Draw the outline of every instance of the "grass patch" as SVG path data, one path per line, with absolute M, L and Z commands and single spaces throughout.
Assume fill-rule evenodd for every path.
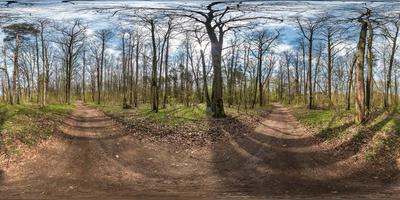
M 181 104 L 176 104 L 169 106 L 168 105 L 166 109 L 160 108 L 157 113 L 153 112 L 147 104 L 141 104 L 139 107 L 130 109 L 122 109 L 122 105 L 114 105 L 96 104 L 90 103 L 89 106 L 97 108 L 104 112 L 112 114 L 123 115 L 130 118 L 138 119 L 161 124 L 166 125 L 179 125 L 200 120 L 206 120 L 209 116 L 204 105 L 201 104 L 197 105 L 193 105 L 188 107 Z
M 365 158 L 369 161 L 374 161 L 378 158 L 385 157 L 390 160 L 390 158 L 387 158 L 392 156 L 397 158 L 397 156 L 400 152 L 400 133 L 399 135 L 400 127 L 400 115 L 397 110 L 390 113 L 385 113 L 378 117 L 375 121 L 381 120 L 381 122 L 374 122 L 378 124 L 382 123 L 378 130 L 372 130 L 377 132 L 370 144 L 366 150 L 365 154 Z
M 165 125 L 181 126 L 187 123 L 194 123 L 197 121 L 202 121 L 207 120 L 211 118 L 211 114 L 207 112 L 206 104 L 195 104 L 190 106 L 186 106 L 182 104 L 178 103 L 169 105 L 165 108 L 160 108 L 158 112 L 156 113 L 152 111 L 149 104 L 142 104 L 138 106 L 140 107 L 129 109 L 122 109 L 121 105 L 100 104 L 100 105 L 93 103 L 89 103 L 89 106 L 100 109 L 104 112 L 112 114 L 124 115 L 128 116 L 132 118 L 146 120 L 148 121 Z M 272 106 L 257 107 L 253 109 L 248 109 L 246 110 L 242 109 L 238 111 L 236 106 L 231 107 L 225 107 L 225 111 L 226 115 L 235 117 L 236 116 L 245 114 L 248 115 L 258 115 L 262 114 L 266 110 L 267 110 Z
M 46 139 L 53 134 L 55 123 L 61 120 L 62 118 L 73 110 L 73 106 L 61 104 L 51 104 L 43 108 L 41 108 L 34 104 L 25 104 L 21 105 L 0 105 L 0 152 L 4 152 L 7 154 L 12 154 L 17 152 L 18 144 L 33 145 L 44 139 Z
M 310 110 L 300 107 L 293 107 L 292 111 L 297 120 L 304 125 L 317 131 L 316 136 L 325 139 L 331 139 L 344 136 L 348 134 L 347 129 L 354 124 L 353 115 L 351 111 L 341 110 L 336 110 L 320 109 Z

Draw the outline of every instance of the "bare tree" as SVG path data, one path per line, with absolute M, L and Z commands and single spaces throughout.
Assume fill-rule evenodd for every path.
M 368 26 L 368 21 L 364 18 L 366 15 L 367 19 L 370 13 L 370 10 L 367 10 L 367 12 L 362 14 L 358 19 L 358 21 L 361 25 L 361 27 L 358 44 L 357 47 L 357 58 L 355 76 L 356 76 L 355 80 L 356 104 L 356 109 L 357 113 L 356 117 L 356 121 L 361 122 L 365 120 L 365 98 L 364 75 L 364 65 L 365 53 L 366 41 Z
M 77 65 L 77 61 L 79 53 L 83 46 L 83 42 L 85 38 L 85 34 L 86 28 L 79 19 L 75 19 L 71 24 L 55 25 L 55 29 L 61 33 L 56 42 L 59 44 L 61 49 L 64 54 L 63 61 L 65 65 L 65 102 L 69 104 L 71 103 L 71 87 L 72 73 L 74 69 Z
M 373 82 L 372 84 L 373 78 L 373 58 L 374 60 L 373 51 L 373 46 L 374 28 L 372 23 L 371 16 L 368 15 L 366 21 L 367 19 L 368 25 L 368 29 L 367 48 L 367 62 L 368 68 L 367 72 L 366 85 L 366 97 L 365 102 L 366 106 L 367 114 L 369 114 L 371 109 L 371 105 L 373 90 Z
M 100 104 L 101 100 L 101 93 L 103 84 L 104 58 L 104 57 L 106 46 L 107 41 L 112 37 L 112 33 L 110 30 L 106 29 L 101 29 L 103 30 L 96 31 L 95 35 L 96 37 L 100 42 L 101 49 L 100 52 L 100 62 L 98 66 L 97 67 L 97 74 L 98 96 L 97 103 Z
M 207 33 L 203 32 L 200 28 L 195 28 L 194 32 L 194 36 L 200 48 L 200 55 L 201 59 L 202 71 L 203 89 L 204 97 L 206 104 L 207 110 L 211 109 L 211 101 L 209 95 L 207 79 L 207 70 L 205 56 L 205 50 L 209 43 L 207 43 L 205 42 L 205 38 Z
M 392 75 L 393 68 L 394 64 L 394 59 L 397 48 L 397 39 L 399 34 L 400 28 L 400 22 L 399 18 L 396 18 L 392 19 L 388 19 L 389 23 L 388 22 L 389 25 L 385 25 L 382 27 L 384 36 L 391 44 L 391 50 L 388 68 L 387 71 L 386 85 L 385 89 L 384 100 L 384 106 L 385 108 L 389 106 L 389 91 L 391 87 Z M 391 25 L 393 27 L 388 26 Z
M 303 36 L 308 42 L 308 71 L 307 75 L 308 79 L 308 108 L 311 109 L 313 108 L 313 99 L 312 78 L 312 63 L 313 57 L 312 59 L 313 49 L 313 44 L 315 37 L 314 39 L 317 30 L 320 29 L 326 19 L 325 17 L 320 17 L 316 18 L 309 18 L 303 19 L 297 18 L 297 23 Z
M 40 19 L 42 20 L 39 20 L 40 38 L 41 46 L 42 68 L 42 78 L 41 83 L 42 81 L 41 89 L 39 89 L 40 88 L 40 84 L 38 84 L 38 90 L 39 96 L 41 96 L 40 101 L 40 103 L 42 107 L 46 105 L 47 88 L 49 67 L 49 55 L 48 50 L 49 46 L 45 41 L 44 37 L 44 33 L 46 26 L 51 22 L 47 19 Z M 38 83 L 40 82 L 39 79 L 39 62 L 38 45 L 36 45 L 37 57 L 38 77 Z
M 225 33 L 231 30 L 246 26 L 245 23 L 257 19 L 271 19 L 270 17 L 262 16 L 251 16 L 245 15 L 246 6 L 241 5 L 241 2 L 225 2 L 213 2 L 207 5 L 205 10 L 201 7 L 192 9 L 182 8 L 180 15 L 191 19 L 198 23 L 202 24 L 205 28 L 211 43 L 211 57 L 213 69 L 213 76 L 211 110 L 213 114 L 213 117 L 225 117 L 225 114 L 223 102 L 223 93 L 222 91 L 223 85 L 221 65 L 222 61 L 222 53 Z M 253 5 L 252 8 L 247 10 L 249 12 L 254 11 L 257 5 Z
M 19 53 L 20 41 L 21 37 L 23 39 L 24 35 L 37 33 L 39 31 L 31 24 L 24 23 L 20 23 L 18 24 L 12 24 L 5 27 L 4 26 L 4 31 L 8 34 L 6 38 L 5 37 L 5 41 L 9 41 L 13 40 L 15 41 L 14 52 L 14 63 L 13 80 L 11 102 L 12 104 L 19 103 L 19 92 L 17 92 L 17 87 L 19 88 Z
M 276 42 L 280 35 L 279 29 L 274 32 L 267 29 L 263 29 L 258 31 L 252 32 L 249 38 L 250 41 L 255 48 L 255 50 L 251 50 L 252 54 L 256 57 L 257 61 L 257 69 L 256 82 L 255 86 L 253 102 L 252 106 L 254 109 L 254 106 L 256 102 L 257 90 L 257 85 L 258 87 L 259 99 L 259 103 L 260 107 L 263 106 L 263 91 L 262 72 L 263 60 L 265 55 L 270 49 L 271 45 L 273 45 L 275 41 Z
M 342 26 L 337 24 L 337 21 L 331 16 L 327 16 L 324 25 L 321 32 L 323 36 L 326 43 L 327 55 L 327 87 L 328 97 L 331 104 L 332 104 L 332 86 L 334 59 L 335 61 L 336 54 L 340 52 L 339 46 L 341 43 L 342 45 L 344 32 L 342 31 L 344 30 Z

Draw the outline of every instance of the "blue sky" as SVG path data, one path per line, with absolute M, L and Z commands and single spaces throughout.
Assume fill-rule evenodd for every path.
M 169 1 L 165 0 L 153 1 L 125 1 L 121 0 L 115 1 L 106 0 L 96 1 L 74 1 L 71 3 L 60 3 L 62 0 L 20 0 L 18 1 L 30 4 L 17 3 L 5 8 L 5 1 L 0 4 L 1 12 L 7 12 L 19 14 L 26 21 L 34 20 L 36 18 L 49 18 L 56 21 L 63 21 L 67 22 L 75 18 L 81 18 L 88 26 L 88 32 L 92 33 L 97 30 L 104 29 L 119 30 L 120 27 L 133 25 L 130 20 L 120 20 L 117 16 L 113 17 L 108 13 L 98 13 L 88 8 L 97 7 L 112 7 L 124 5 L 134 7 L 149 7 L 168 8 L 180 6 L 193 6 L 206 5 L 209 1 Z M 293 45 L 294 40 L 298 37 L 296 30 L 295 16 L 311 17 L 316 15 L 327 14 L 333 15 L 339 18 L 348 18 L 358 16 L 360 11 L 365 7 L 378 8 L 383 12 L 389 11 L 393 12 L 396 11 L 400 12 L 400 2 L 394 1 L 377 2 L 359 1 L 267 1 L 252 1 L 252 3 L 257 4 L 263 3 L 262 8 L 266 15 L 283 19 L 283 23 L 277 22 L 262 23 L 262 25 L 271 29 L 282 28 L 281 44 L 278 48 L 286 49 Z M 110 51 L 117 52 L 120 40 L 118 37 L 110 47 Z M 179 44 L 179 40 L 174 42 Z

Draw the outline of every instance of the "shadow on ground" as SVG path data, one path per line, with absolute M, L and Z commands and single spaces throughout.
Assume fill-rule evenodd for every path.
M 273 134 L 257 131 L 238 120 L 234 118 L 229 118 L 225 121 L 210 121 L 210 127 L 214 127 L 210 134 L 241 133 L 230 137 L 230 142 L 218 143 L 214 145 L 214 170 L 220 177 L 226 190 L 251 195 L 314 195 L 319 195 L 337 193 L 366 194 L 380 192 L 388 189 L 398 176 L 399 171 L 395 158 L 382 148 L 376 150 L 376 155 L 381 157 L 386 162 L 382 163 L 370 161 L 361 167 L 353 167 L 352 163 L 356 154 L 360 152 L 363 147 L 371 141 L 375 134 L 381 130 L 391 119 L 391 114 L 371 126 L 364 128 L 349 140 L 342 143 L 330 149 L 322 150 L 317 148 L 305 151 L 297 151 L 296 148 L 301 149 L 308 148 L 321 142 L 321 138 L 307 137 L 294 138 L 278 137 L 282 133 L 278 130 L 268 129 L 280 134 Z M 346 124 L 327 131 L 339 131 L 347 129 L 352 124 Z M 399 141 L 393 133 L 387 141 Z M 397 151 L 400 145 L 392 145 L 391 153 Z M 348 171 L 348 173 L 332 172 L 332 169 Z M 291 147 L 290 151 L 285 147 Z

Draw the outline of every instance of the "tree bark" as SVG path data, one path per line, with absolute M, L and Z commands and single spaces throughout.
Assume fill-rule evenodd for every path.
M 328 58 L 327 57 L 328 61 L 327 65 L 328 71 L 327 69 L 328 75 L 328 94 L 329 102 L 332 103 L 332 67 L 333 69 L 332 62 L 332 49 L 331 36 L 328 32 L 327 44 Z
M 42 63 L 43 67 L 42 74 L 42 92 L 41 105 L 43 108 L 46 104 L 46 89 L 47 89 L 46 85 L 47 81 L 46 72 L 48 67 L 46 59 L 47 54 L 46 56 L 45 53 L 48 51 L 45 51 L 44 36 L 44 26 L 45 25 L 41 24 L 41 28 L 40 35 L 41 39 L 42 55 Z
M 357 50 L 357 54 L 356 73 L 355 85 L 356 87 L 356 110 L 357 114 L 356 117 L 356 121 L 360 123 L 364 121 L 365 119 L 365 103 L 364 99 L 365 97 L 364 76 L 364 61 L 365 51 L 366 41 L 367 29 L 368 25 L 367 22 L 363 21 L 362 22 L 359 39 Z
M 12 93 L 11 82 L 7 67 L 7 61 L 6 63 L 7 59 L 6 59 L 7 57 L 6 48 L 7 47 L 3 46 L 3 54 L 4 58 L 3 59 L 4 69 L 7 79 L 8 95 L 8 100 L 10 104 L 14 103 L 12 101 L 13 98 L 12 97 L 13 94 Z
M 127 85 L 126 81 L 127 77 L 126 72 L 127 65 L 126 63 L 125 46 L 125 35 L 123 32 L 122 39 L 122 79 L 123 101 L 122 105 L 123 109 L 124 109 L 128 108 L 127 99 L 126 92 L 127 94 Z
M 85 78 L 86 80 L 85 76 L 86 72 L 86 52 L 84 49 L 83 54 L 83 67 L 82 82 L 83 102 L 86 103 L 86 85 L 85 80 L 86 82 Z
M 138 85 L 139 69 L 139 47 L 140 41 L 139 43 L 140 39 L 138 35 L 136 43 L 136 57 L 135 62 L 136 62 L 135 79 L 134 96 L 134 106 L 137 107 L 138 105 Z
M 289 58 L 287 58 L 286 66 L 287 68 L 287 73 L 288 89 L 288 104 L 291 104 L 291 91 L 290 86 L 291 88 L 290 81 L 290 65 Z
M 259 106 L 262 107 L 263 105 L 263 91 L 262 74 L 262 64 L 263 56 L 262 51 L 263 51 L 262 47 L 259 48 L 258 65 L 258 76 L 257 80 L 258 78 L 259 90 Z
M 12 101 L 11 101 L 13 105 L 16 104 L 17 98 L 18 100 L 17 88 L 19 76 L 19 65 L 18 61 L 19 53 L 19 33 L 17 32 L 15 36 L 16 36 L 15 41 L 14 61 L 13 79 L 12 96 Z
M 313 94 L 312 77 L 312 60 L 313 42 L 313 33 L 310 34 L 309 44 L 309 48 L 308 65 L 308 86 L 309 92 L 308 108 L 311 109 L 313 108 Z
M 396 30 L 393 40 L 391 52 L 388 69 L 387 76 L 387 80 L 385 90 L 384 102 L 384 106 L 385 108 L 389 107 L 389 91 L 391 87 L 392 67 L 393 69 L 394 57 L 396 52 L 397 46 L 397 37 L 399 33 L 400 25 L 396 25 Z
M 372 82 L 373 78 L 373 53 L 372 49 L 373 35 L 373 28 L 370 20 L 368 18 L 368 38 L 367 45 L 368 43 L 367 50 L 367 62 L 368 68 L 366 82 L 366 97 L 365 101 L 367 114 L 369 114 L 371 109 L 371 105 L 373 90 L 373 86 Z
M 202 69 L 203 85 L 204 96 L 206 103 L 207 110 L 209 110 L 211 107 L 211 101 L 209 95 L 208 89 L 207 76 L 206 67 L 204 51 L 201 48 L 200 53 L 202 65 Z
M 349 67 L 349 76 L 347 92 L 346 99 L 346 110 L 350 110 L 351 100 L 351 94 L 353 78 L 354 67 L 356 63 L 357 59 L 357 57 L 355 56 L 350 66 Z
M 150 20 L 151 31 L 152 49 L 152 54 L 153 52 L 152 59 L 152 72 L 151 89 L 152 107 L 152 111 L 154 112 L 158 112 L 158 102 L 157 98 L 158 94 L 157 85 L 157 49 L 155 37 L 155 25 L 153 20 Z
M 218 39 L 215 32 L 210 23 L 212 22 L 210 22 L 206 24 L 206 30 L 211 42 L 211 54 L 213 70 L 214 73 L 212 87 L 212 95 L 211 110 L 213 114 L 213 117 L 218 118 L 225 117 L 225 114 L 223 102 L 222 76 L 221 67 L 222 52 L 223 40 L 223 32 L 224 31 L 220 30 Z
M 168 66 L 169 62 L 169 50 L 170 38 L 169 36 L 167 37 L 166 46 L 165 58 L 165 62 L 164 79 L 164 89 L 163 104 L 163 108 L 166 108 L 166 105 L 168 101 L 169 91 L 169 78 L 168 76 L 169 70 Z
M 36 50 L 36 59 L 37 75 L 37 103 L 40 104 L 41 104 L 41 92 L 40 87 L 41 89 L 40 84 L 40 74 L 39 57 L 39 47 L 38 36 L 39 35 L 35 34 Z

